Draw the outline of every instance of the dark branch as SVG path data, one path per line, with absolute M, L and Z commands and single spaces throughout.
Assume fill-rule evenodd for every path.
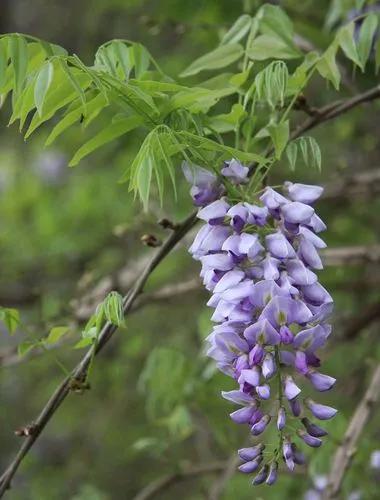
M 108 342 L 118 328 L 110 323 L 106 323 L 101 332 L 97 344 L 88 350 L 88 351 L 70 375 L 61 382 L 37 418 L 34 422 L 34 432 L 24 440 L 17 454 L 0 479 L 0 496 L 1 498 L 10 486 L 11 481 L 21 463 L 49 421 L 66 398 L 70 392 L 74 381 L 80 384 L 85 379 L 90 362 L 94 354 L 98 354 Z M 142 291 L 150 275 L 158 265 L 191 228 L 194 224 L 196 219 L 196 214 L 192 213 L 170 236 L 158 250 L 150 262 L 149 262 L 131 290 L 125 295 L 123 303 L 124 315 L 128 314 L 136 300 Z
M 334 457 L 332 467 L 329 476 L 328 485 L 323 497 L 324 500 L 331 500 L 338 497 L 344 477 L 351 464 L 357 449 L 357 444 L 362 433 L 370 417 L 374 407 L 380 395 L 380 365 L 378 365 L 373 374 L 367 390 L 356 409 L 348 426 L 342 443 L 337 450 Z
M 216 462 L 216 463 L 193 466 L 161 477 L 149 484 L 135 496 L 133 500 L 149 500 L 164 490 L 176 483 L 202 475 L 223 471 L 226 465 L 226 462 Z

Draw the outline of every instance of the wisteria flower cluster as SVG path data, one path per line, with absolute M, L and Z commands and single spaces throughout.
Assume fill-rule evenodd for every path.
M 238 450 L 241 459 L 240 472 L 251 473 L 258 471 L 253 480 L 253 484 L 272 484 L 276 481 L 279 463 L 282 458 L 291 472 L 297 464 L 303 464 L 306 459 L 293 440 L 295 434 L 310 447 L 319 447 L 327 432 L 310 419 L 328 420 L 334 416 L 338 410 L 319 403 L 308 397 L 302 398 L 298 380 L 306 379 L 317 391 L 327 391 L 334 385 L 335 379 L 319 371 L 320 361 L 316 351 L 325 344 L 332 328 L 327 322 L 333 306 L 332 297 L 319 282 L 315 271 L 323 268 L 318 250 L 327 246 L 317 234 L 327 228 L 316 213 L 313 204 L 322 194 L 322 187 L 287 182 L 283 185 L 282 194 L 268 186 L 258 194 L 254 204 L 243 201 L 233 204 L 228 201 L 226 190 L 215 175 L 203 169 L 186 165 L 184 169 L 186 177 L 193 183 L 191 191 L 195 204 L 201 207 L 197 215 L 204 223 L 189 250 L 193 257 L 201 263 L 201 277 L 205 286 L 212 294 L 207 305 L 215 309 L 211 319 L 217 324 L 207 339 L 209 347 L 207 354 L 216 361 L 217 368 L 237 381 L 238 387 L 234 390 L 222 393 L 223 397 L 241 407 L 229 415 L 235 423 L 249 425 L 252 436 L 260 436 L 274 419 L 279 439 L 274 452 L 264 451 L 265 445 L 259 441 L 255 446 Z M 248 168 L 233 160 L 224 165 L 220 174 L 226 178 L 226 184 L 241 185 L 248 181 Z M 296 432 L 289 428 L 290 420 L 297 428 Z

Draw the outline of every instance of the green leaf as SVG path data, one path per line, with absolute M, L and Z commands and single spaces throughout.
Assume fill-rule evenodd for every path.
M 77 107 L 64 116 L 62 120 L 54 127 L 47 139 L 45 143 L 46 146 L 52 144 L 55 139 L 60 135 L 68 128 L 72 125 L 80 121 L 83 116 L 83 109 L 81 105 Z M 86 124 L 95 113 L 99 113 L 107 104 L 107 102 L 103 94 L 99 94 L 87 103 L 87 113 Z
M 118 292 L 112 291 L 107 296 L 104 300 L 103 307 L 104 312 L 106 320 L 115 325 L 116 326 L 120 326 L 123 322 L 124 318 L 123 307 L 123 298 Z
M 144 154 L 138 166 L 136 179 L 137 187 L 139 193 L 144 207 L 144 211 L 148 209 L 149 196 L 152 177 L 152 173 L 154 168 L 154 161 L 149 151 L 148 154 Z
M 46 339 L 44 339 L 45 344 L 47 344 L 51 345 L 56 343 L 65 335 L 70 331 L 70 327 L 66 326 L 56 326 L 51 329 Z
M 16 96 L 20 93 L 23 87 L 26 78 L 28 62 L 28 46 L 25 38 L 19 35 L 14 35 L 10 37 L 9 43 L 10 55 L 13 64 L 14 72 L 14 92 Z
M 226 32 L 221 41 L 221 45 L 224 45 L 238 42 L 247 34 L 251 27 L 252 19 L 248 14 L 244 14 L 237 19 L 230 29 Z
M 307 166 L 311 165 L 312 167 L 316 167 L 321 172 L 321 153 L 320 148 L 316 140 L 312 137 L 308 136 L 309 137 L 300 137 L 297 141 L 299 144 L 304 161 Z
M 146 72 L 149 67 L 151 58 L 150 54 L 144 46 L 136 42 L 133 46 L 133 56 L 135 69 L 135 73 L 136 79 L 140 79 L 142 75 Z
M 77 93 L 81 101 L 83 106 L 83 111 L 85 115 L 86 113 L 86 102 L 85 93 L 82 87 L 81 83 L 76 76 L 72 68 L 67 65 L 66 61 L 59 59 L 60 64 L 63 71 L 74 89 Z
M 258 73 L 255 79 L 255 85 L 258 99 L 266 101 L 270 106 L 273 111 L 279 102 L 281 106 L 283 106 L 287 89 L 288 79 L 289 78 L 287 66 L 283 61 L 274 61 L 265 68 L 265 69 Z
M 248 48 L 247 53 L 250 58 L 254 60 L 260 61 L 272 58 L 275 59 L 292 59 L 301 57 L 302 55 L 298 50 L 290 46 L 282 39 L 276 36 L 264 34 L 255 38 L 250 48 Z
M 364 69 L 370 54 L 374 38 L 377 29 L 378 23 L 378 18 L 375 13 L 371 13 L 366 16 L 360 28 L 359 38 L 358 43 L 358 52 L 361 63 L 362 70 L 364 71 Z
M 121 136 L 137 127 L 143 123 L 142 117 L 137 115 L 132 115 L 109 125 L 102 130 L 94 137 L 87 142 L 78 150 L 70 161 L 69 166 L 75 166 L 86 156 L 95 150 Z
M 37 110 L 40 116 L 42 116 L 42 111 L 45 98 L 53 79 L 54 71 L 54 65 L 50 62 L 46 62 L 42 67 L 39 72 L 36 79 L 34 90 L 34 99 Z
M 293 23 L 283 10 L 277 6 L 266 4 L 260 10 L 257 16 L 260 22 L 260 29 L 262 33 L 281 38 L 289 47 L 298 52 L 293 40 L 293 36 L 294 32 L 293 27 Z
M 298 147 L 297 142 L 293 141 L 288 144 L 288 145 L 286 149 L 286 153 L 290 166 L 290 168 L 293 172 L 295 169 L 298 153 Z
M 0 40 L 0 91 L 2 88 L 6 83 L 6 71 L 8 64 L 8 39 L 9 38 L 5 37 L 1 39 Z
M 39 347 L 40 345 L 40 341 L 25 340 L 18 345 L 17 350 L 19 356 L 22 357 L 24 356 L 33 349 Z
M 237 43 L 234 43 L 220 46 L 218 48 L 194 61 L 187 69 L 180 74 L 181 77 L 185 77 L 197 74 L 201 71 L 219 69 L 227 66 L 238 60 L 244 53 L 243 47 Z
M 376 44 L 375 49 L 375 66 L 376 74 L 377 74 L 380 67 L 380 37 Z
M 354 30 L 355 26 L 353 22 L 352 22 L 340 29 L 337 35 L 337 39 L 340 46 L 346 56 L 351 60 L 358 66 L 362 68 L 362 64 L 359 57 L 356 45 L 354 41 Z
M 278 124 L 272 124 L 267 127 L 269 132 L 272 139 L 275 150 L 275 155 L 276 159 L 280 159 L 282 153 L 287 144 L 289 137 L 289 121 L 285 121 Z
M 20 317 L 19 312 L 17 309 L 11 308 L 0 308 L 0 320 L 2 320 L 10 334 L 13 334 L 19 325 L 20 323 Z
M 336 56 L 337 46 L 333 44 L 327 49 L 321 57 L 316 66 L 317 71 L 319 72 L 321 76 L 331 81 L 337 91 L 339 89 L 340 81 L 340 73 L 336 63 Z

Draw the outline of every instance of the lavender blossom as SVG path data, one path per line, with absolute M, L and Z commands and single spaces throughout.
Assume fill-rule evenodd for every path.
M 271 415 L 276 415 L 276 425 L 281 445 L 265 463 L 262 452 L 265 446 L 260 442 L 255 446 L 238 450 L 243 463 L 239 467 L 240 472 L 249 473 L 256 472 L 263 461 L 263 466 L 253 480 L 253 484 L 272 484 L 277 480 L 278 462 L 283 457 L 288 468 L 292 471 L 296 465 L 305 463 L 305 457 L 293 441 L 294 431 L 287 427 L 288 413 L 299 419 L 305 429 L 298 429 L 297 434 L 301 441 L 311 447 L 320 447 L 327 432 L 309 420 L 307 412 L 320 420 L 331 419 L 338 410 L 306 398 L 304 407 L 300 402 L 305 384 L 320 392 L 330 390 L 336 379 L 318 371 L 320 364 L 318 350 L 324 346 L 331 331 L 328 318 L 332 311 L 333 299 L 319 282 L 315 271 L 323 267 L 318 251 L 327 245 L 317 234 L 327 228 L 315 212 L 314 204 L 323 192 L 322 187 L 286 182 L 282 194 L 269 187 L 258 198 L 253 195 L 251 202 L 231 203 L 213 173 L 206 175 L 203 171 L 189 178 L 193 185 L 192 192 L 196 204 L 203 207 L 197 215 L 205 224 L 200 229 L 189 251 L 202 264 L 201 275 L 206 288 L 212 293 L 207 305 L 214 309 L 211 319 L 216 324 L 207 339 L 207 355 L 214 359 L 218 369 L 236 381 L 236 390 L 221 393 L 224 398 L 240 407 L 230 414 L 232 420 L 237 423 L 250 426 L 252 436 L 261 436 L 271 423 Z M 234 159 L 223 166 L 221 174 L 229 180 L 226 186 L 243 184 L 247 181 L 248 169 Z M 198 199 L 194 195 L 194 185 L 197 189 Z

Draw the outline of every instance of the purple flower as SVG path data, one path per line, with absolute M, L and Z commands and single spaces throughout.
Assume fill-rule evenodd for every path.
M 301 390 L 295 383 L 293 379 L 290 375 L 286 375 L 284 378 L 284 392 L 285 396 L 289 401 L 294 399 L 295 398 L 300 394 Z
M 263 433 L 269 423 L 271 419 L 272 418 L 268 415 L 264 415 L 258 422 L 253 425 L 251 429 L 251 433 L 255 436 L 259 435 L 259 434 Z
M 268 384 L 264 384 L 256 387 L 256 391 L 259 397 L 260 398 L 266 400 L 270 398 L 270 387 Z
M 255 459 L 251 461 L 249 461 L 243 464 L 238 467 L 239 471 L 243 472 L 244 473 L 251 473 L 257 470 L 261 463 L 263 459 L 261 455 Z
M 277 422 L 277 427 L 280 431 L 285 427 L 286 421 L 286 416 L 285 409 L 282 407 L 280 407 L 278 411 Z
M 272 377 L 276 371 L 276 367 L 273 356 L 271 353 L 267 353 L 264 358 L 262 364 L 262 373 L 265 379 L 268 379 Z
M 230 207 L 228 203 L 222 200 L 217 200 L 212 203 L 208 205 L 203 208 L 198 212 L 197 217 L 207 222 L 211 225 L 216 225 L 222 223 Z
M 301 420 L 307 432 L 312 436 L 317 437 L 321 437 L 325 436 L 329 433 L 328 432 L 317 425 L 313 423 L 306 417 L 305 417 L 301 419 Z
M 283 215 L 285 221 L 294 224 L 299 224 L 309 222 L 314 213 L 314 209 L 308 205 L 298 202 L 289 202 L 281 206 L 281 211 Z
M 224 193 L 224 189 L 223 187 L 214 174 L 200 167 L 184 162 L 182 165 L 182 169 L 187 180 L 192 185 L 190 193 L 196 206 L 204 206 L 219 198 Z
M 330 376 L 314 371 L 308 374 L 308 377 L 315 389 L 321 392 L 330 390 L 335 383 L 336 379 Z
M 299 417 L 302 411 L 302 408 L 299 400 L 297 397 L 289 401 L 289 405 L 293 415 L 296 417 Z
M 285 236 L 280 232 L 268 235 L 265 239 L 267 248 L 273 257 L 281 259 L 290 258 L 295 257 L 295 251 Z
M 263 483 L 267 478 L 268 476 L 268 472 L 269 468 L 268 465 L 264 465 L 264 467 L 259 471 L 258 475 L 254 478 L 252 482 L 254 485 L 258 485 Z
M 278 474 L 278 463 L 276 462 L 272 462 L 270 466 L 268 475 L 266 480 L 266 484 L 268 485 L 272 485 L 276 482 Z
M 298 432 L 297 433 L 306 444 L 311 447 L 319 447 L 322 445 L 322 441 L 319 438 L 312 436 L 306 432 L 300 429 L 296 431 Z
M 268 187 L 259 198 L 263 206 L 242 202 L 230 205 L 228 197 L 221 198 L 223 190 L 199 211 L 198 217 L 205 221 L 190 249 L 193 257 L 202 263 L 201 277 L 205 286 L 212 294 L 206 305 L 215 309 L 210 319 L 217 324 L 206 340 L 208 345 L 207 355 L 214 359 L 219 370 L 233 378 L 238 384 L 236 390 L 221 393 L 224 398 L 241 406 L 230 415 L 234 422 L 250 426 L 253 436 L 260 436 L 271 422 L 269 399 L 278 386 L 274 383 L 271 387 L 265 382 L 278 372 L 282 382 L 282 391 L 273 396 L 280 401 L 277 417 L 277 430 L 283 442 L 282 453 L 287 466 L 292 471 L 296 464 L 305 463 L 305 458 L 292 441 L 291 435 L 283 435 L 288 416 L 300 417 L 303 411 L 299 398 L 301 391 L 291 376 L 297 372 L 305 376 L 318 391 L 330 390 L 336 380 L 315 370 L 322 364 L 316 352 L 324 345 L 331 331 L 331 325 L 326 322 L 334 304 L 331 296 L 318 281 L 317 274 L 311 269 L 322 269 L 322 262 L 318 252 L 327 245 L 316 233 L 327 228 L 311 206 L 322 193 L 322 187 L 288 183 L 284 185 L 285 196 Z M 263 460 L 263 444 L 238 451 L 244 463 L 238 467 L 242 472 L 249 473 L 256 471 Z M 296 431 L 302 440 L 311 447 L 319 447 L 326 432 L 303 415 L 301 421 L 305 429 Z M 253 484 L 274 484 L 278 475 L 277 455 L 273 455 L 253 480 Z M 223 167 L 223 173 L 234 184 L 245 183 L 249 170 L 234 159 Z M 336 414 L 336 409 L 305 399 L 306 406 L 316 418 L 323 420 L 331 418 Z M 207 189 L 217 178 L 206 170 L 201 176 Z M 288 400 L 289 408 L 285 409 L 283 400 Z
M 308 397 L 305 401 L 306 405 L 315 417 L 321 420 L 327 420 L 332 418 L 336 415 L 337 411 L 337 410 L 331 407 L 325 405 L 319 404 L 315 402 L 309 398 Z
M 261 443 L 253 447 L 243 448 L 238 450 L 238 454 L 241 459 L 247 461 L 251 461 L 258 457 L 260 455 L 261 455 L 264 450 L 265 446 Z
M 284 186 L 288 193 L 291 200 L 307 204 L 312 204 L 321 196 L 323 192 L 323 188 L 319 186 L 309 185 L 296 183 L 286 182 L 285 181 Z
M 248 182 L 248 178 L 247 177 L 249 172 L 249 168 L 244 166 L 235 159 L 230 160 L 232 161 L 226 162 L 224 166 L 221 171 L 222 175 L 226 177 L 234 184 L 242 184 Z

